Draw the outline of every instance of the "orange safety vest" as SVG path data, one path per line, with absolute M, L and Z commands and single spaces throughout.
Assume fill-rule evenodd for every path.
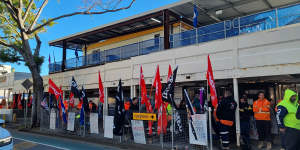
M 254 117 L 256 120 L 270 120 L 270 102 L 266 99 L 262 99 L 264 100 L 257 100 L 253 103 L 253 107 Z
M 64 100 L 63 103 L 65 107 L 66 112 L 68 109 L 68 101 L 66 100 Z
M 130 108 L 130 102 L 128 101 L 124 103 L 125 110 L 128 111 Z

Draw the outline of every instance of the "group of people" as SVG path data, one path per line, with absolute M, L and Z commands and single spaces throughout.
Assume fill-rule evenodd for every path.
M 277 105 L 274 105 L 274 102 L 266 99 L 264 92 L 259 92 L 257 100 L 253 102 L 253 106 L 249 105 L 247 95 L 244 94 L 240 99 L 240 102 L 238 107 L 240 115 L 240 124 L 241 130 L 242 148 L 246 150 L 251 149 L 250 138 L 250 121 L 253 116 L 255 121 L 259 142 L 256 149 L 260 149 L 265 148 L 268 150 L 272 150 L 271 123 L 271 114 L 273 110 L 271 106 L 275 106 L 276 116 L 277 123 L 279 128 L 281 140 L 281 150 L 300 150 L 300 111 L 298 95 L 297 93 L 289 89 L 288 88 L 285 92 L 283 100 L 280 100 Z M 215 129 L 216 133 L 220 136 L 222 149 L 230 149 L 229 146 L 230 142 L 229 138 L 232 126 L 234 125 L 235 116 L 237 105 L 230 93 L 231 92 L 225 91 L 224 96 L 220 99 L 218 104 L 214 111 Z

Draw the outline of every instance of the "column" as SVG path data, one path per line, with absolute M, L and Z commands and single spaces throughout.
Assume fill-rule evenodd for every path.
M 67 43 L 66 41 L 63 41 L 63 49 L 62 60 L 61 71 L 64 72 L 65 68 L 66 59 L 66 55 Z
M 234 94 L 234 98 L 237 104 L 236 115 L 235 113 L 236 123 L 236 130 L 237 142 L 237 146 L 240 146 L 240 121 L 239 108 L 238 110 L 239 106 L 239 100 L 238 85 L 238 80 L 237 78 L 233 78 L 233 82 Z
M 164 49 L 169 49 L 170 47 L 170 43 L 169 39 L 170 31 L 169 26 L 170 28 L 169 21 L 169 12 L 168 10 L 164 10 L 163 13 L 163 19 L 164 35 Z

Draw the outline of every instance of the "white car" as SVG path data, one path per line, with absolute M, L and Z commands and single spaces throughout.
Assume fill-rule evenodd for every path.
M 11 134 L 5 129 L 1 127 L 2 125 L 3 123 L 4 125 L 4 120 L 0 119 L 0 150 L 13 150 L 13 140 Z

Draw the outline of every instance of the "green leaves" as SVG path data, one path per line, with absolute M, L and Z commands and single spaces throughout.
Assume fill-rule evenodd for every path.
M 21 56 L 18 55 L 17 52 L 11 49 L 7 49 L 2 47 L 1 49 L 0 47 L 0 61 L 5 62 L 13 63 L 17 63 L 21 61 L 22 61 Z

